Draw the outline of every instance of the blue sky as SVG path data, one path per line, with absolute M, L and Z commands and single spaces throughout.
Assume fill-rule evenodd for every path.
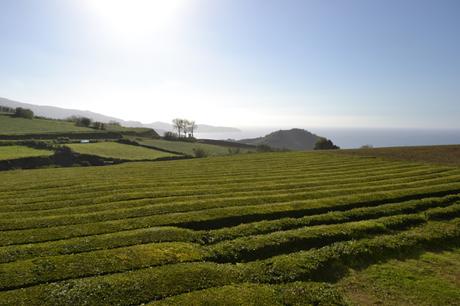
M 238 126 L 308 127 L 397 127 L 460 128 L 460 0 L 390 0 L 380 1 L 358 0 L 70 0 L 0 0 L 0 96 L 31 103 L 92 110 L 126 119 L 147 122 L 168 121 L 175 117 L 185 117 L 211 124 Z

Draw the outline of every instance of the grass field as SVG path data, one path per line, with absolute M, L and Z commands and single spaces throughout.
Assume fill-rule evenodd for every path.
M 425 162 L 437 164 L 460 165 L 460 145 L 445 145 L 441 146 L 430 146 L 408 147 L 370 148 L 372 149 L 352 149 L 335 151 L 341 154 L 345 154 L 357 156 L 379 157 L 396 160 L 402 160 L 418 162 Z
M 148 131 L 152 129 L 146 128 L 134 128 L 121 126 L 115 125 L 107 124 L 105 125 L 105 129 L 106 131 L 121 132 L 125 132 L 129 131 L 139 133 L 147 132 Z
M 42 150 L 31 148 L 24 146 L 0 146 L 0 160 L 6 160 L 22 158 L 29 157 L 48 156 L 53 154 L 55 152 L 47 150 Z
M 117 125 L 107 124 L 105 126 L 105 130 L 103 131 L 111 132 L 115 132 L 122 133 L 126 135 L 141 134 L 148 139 L 150 139 L 150 137 L 157 138 L 160 136 L 154 130 L 149 128 L 133 127 L 126 127 Z M 145 135 L 147 134 L 148 136 Z
M 187 155 L 194 156 L 194 149 L 202 149 L 210 156 L 229 155 L 229 148 L 224 146 L 207 144 L 175 141 L 169 141 L 161 139 L 136 138 L 135 140 L 142 145 L 151 146 L 161 149 L 181 153 Z M 247 149 L 240 149 L 240 152 L 247 152 Z
M 460 247 L 460 168 L 456 167 L 368 158 L 318 152 L 292 153 L 243 154 L 234 156 L 159 162 L 127 163 L 115 166 L 11 171 L 0 173 L 0 305 L 218 305 L 345 305 L 349 303 L 367 304 L 397 301 L 411 304 L 437 302 L 441 304 L 458 301 L 458 264 L 448 265 L 457 260 L 459 252 L 456 248 L 450 253 L 431 253 L 435 250 Z M 431 283 L 441 279 L 443 283 Z
M 354 271 L 338 283 L 348 298 L 356 304 L 393 305 L 458 305 L 460 301 L 460 248 L 453 251 L 446 251 L 438 253 L 428 252 L 415 259 L 397 260 L 390 260 L 389 262 L 375 265 L 360 271 Z
M 16 118 L 5 115 L 0 115 L 0 134 L 5 135 L 35 134 L 50 133 L 58 133 L 81 132 L 94 132 L 93 129 L 75 126 L 75 124 L 71 122 L 55 120 L 38 119 L 36 118 L 32 119 Z
M 69 147 L 75 152 L 83 154 L 95 155 L 103 157 L 127 160 L 154 160 L 159 158 L 170 157 L 176 156 L 173 154 L 151 149 L 137 146 L 129 145 L 113 142 L 96 142 L 98 143 L 78 144 L 72 144 L 66 145 Z

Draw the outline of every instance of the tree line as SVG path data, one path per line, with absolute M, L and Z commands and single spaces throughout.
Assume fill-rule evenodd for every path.
M 177 119 L 173 119 L 172 123 L 173 123 L 174 130 L 176 130 L 179 138 L 184 137 L 189 137 L 194 138 L 194 133 L 197 129 L 198 128 L 197 124 L 193 121 L 185 119 L 175 118 Z
M 333 150 L 340 149 L 340 147 L 335 145 L 331 140 L 322 137 L 317 141 L 315 145 L 314 150 Z
M 72 116 L 68 118 L 67 117 L 67 121 L 74 122 L 76 126 L 92 128 L 98 130 L 106 130 L 106 124 L 102 122 L 97 121 L 93 121 L 92 119 L 86 117 Z M 111 124 L 110 122 L 109 125 Z
M 11 114 L 15 112 L 15 109 L 10 107 L 5 106 L 1 106 L 0 104 L 0 113 L 9 113 Z
M 32 110 L 20 107 L 14 108 L 9 107 L 5 106 L 0 106 L 0 113 L 5 113 L 10 114 L 15 117 L 30 119 L 33 119 L 34 117 L 34 113 Z

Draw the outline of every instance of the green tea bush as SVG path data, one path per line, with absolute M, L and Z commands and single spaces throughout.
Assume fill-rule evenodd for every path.
M 247 305 L 343 305 L 347 303 L 334 287 L 325 283 L 342 278 L 349 268 L 361 268 L 389 259 L 415 256 L 427 250 L 460 246 L 460 174 L 459 168 L 314 152 L 267 152 L 262 154 L 239 154 L 231 156 L 161 162 L 140 162 L 101 167 L 48 169 L 0 172 L 0 305 L 139 305 L 144 303 L 159 304 L 211 305 L 228 303 Z

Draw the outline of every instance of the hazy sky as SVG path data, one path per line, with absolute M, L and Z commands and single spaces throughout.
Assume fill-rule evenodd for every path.
M 175 117 L 187 117 L 204 123 L 235 126 L 295 126 L 448 127 L 460 128 L 460 0 L 141 0 L 0 0 L 0 96 L 24 102 L 90 110 L 126 119 L 146 122 L 167 121 Z

